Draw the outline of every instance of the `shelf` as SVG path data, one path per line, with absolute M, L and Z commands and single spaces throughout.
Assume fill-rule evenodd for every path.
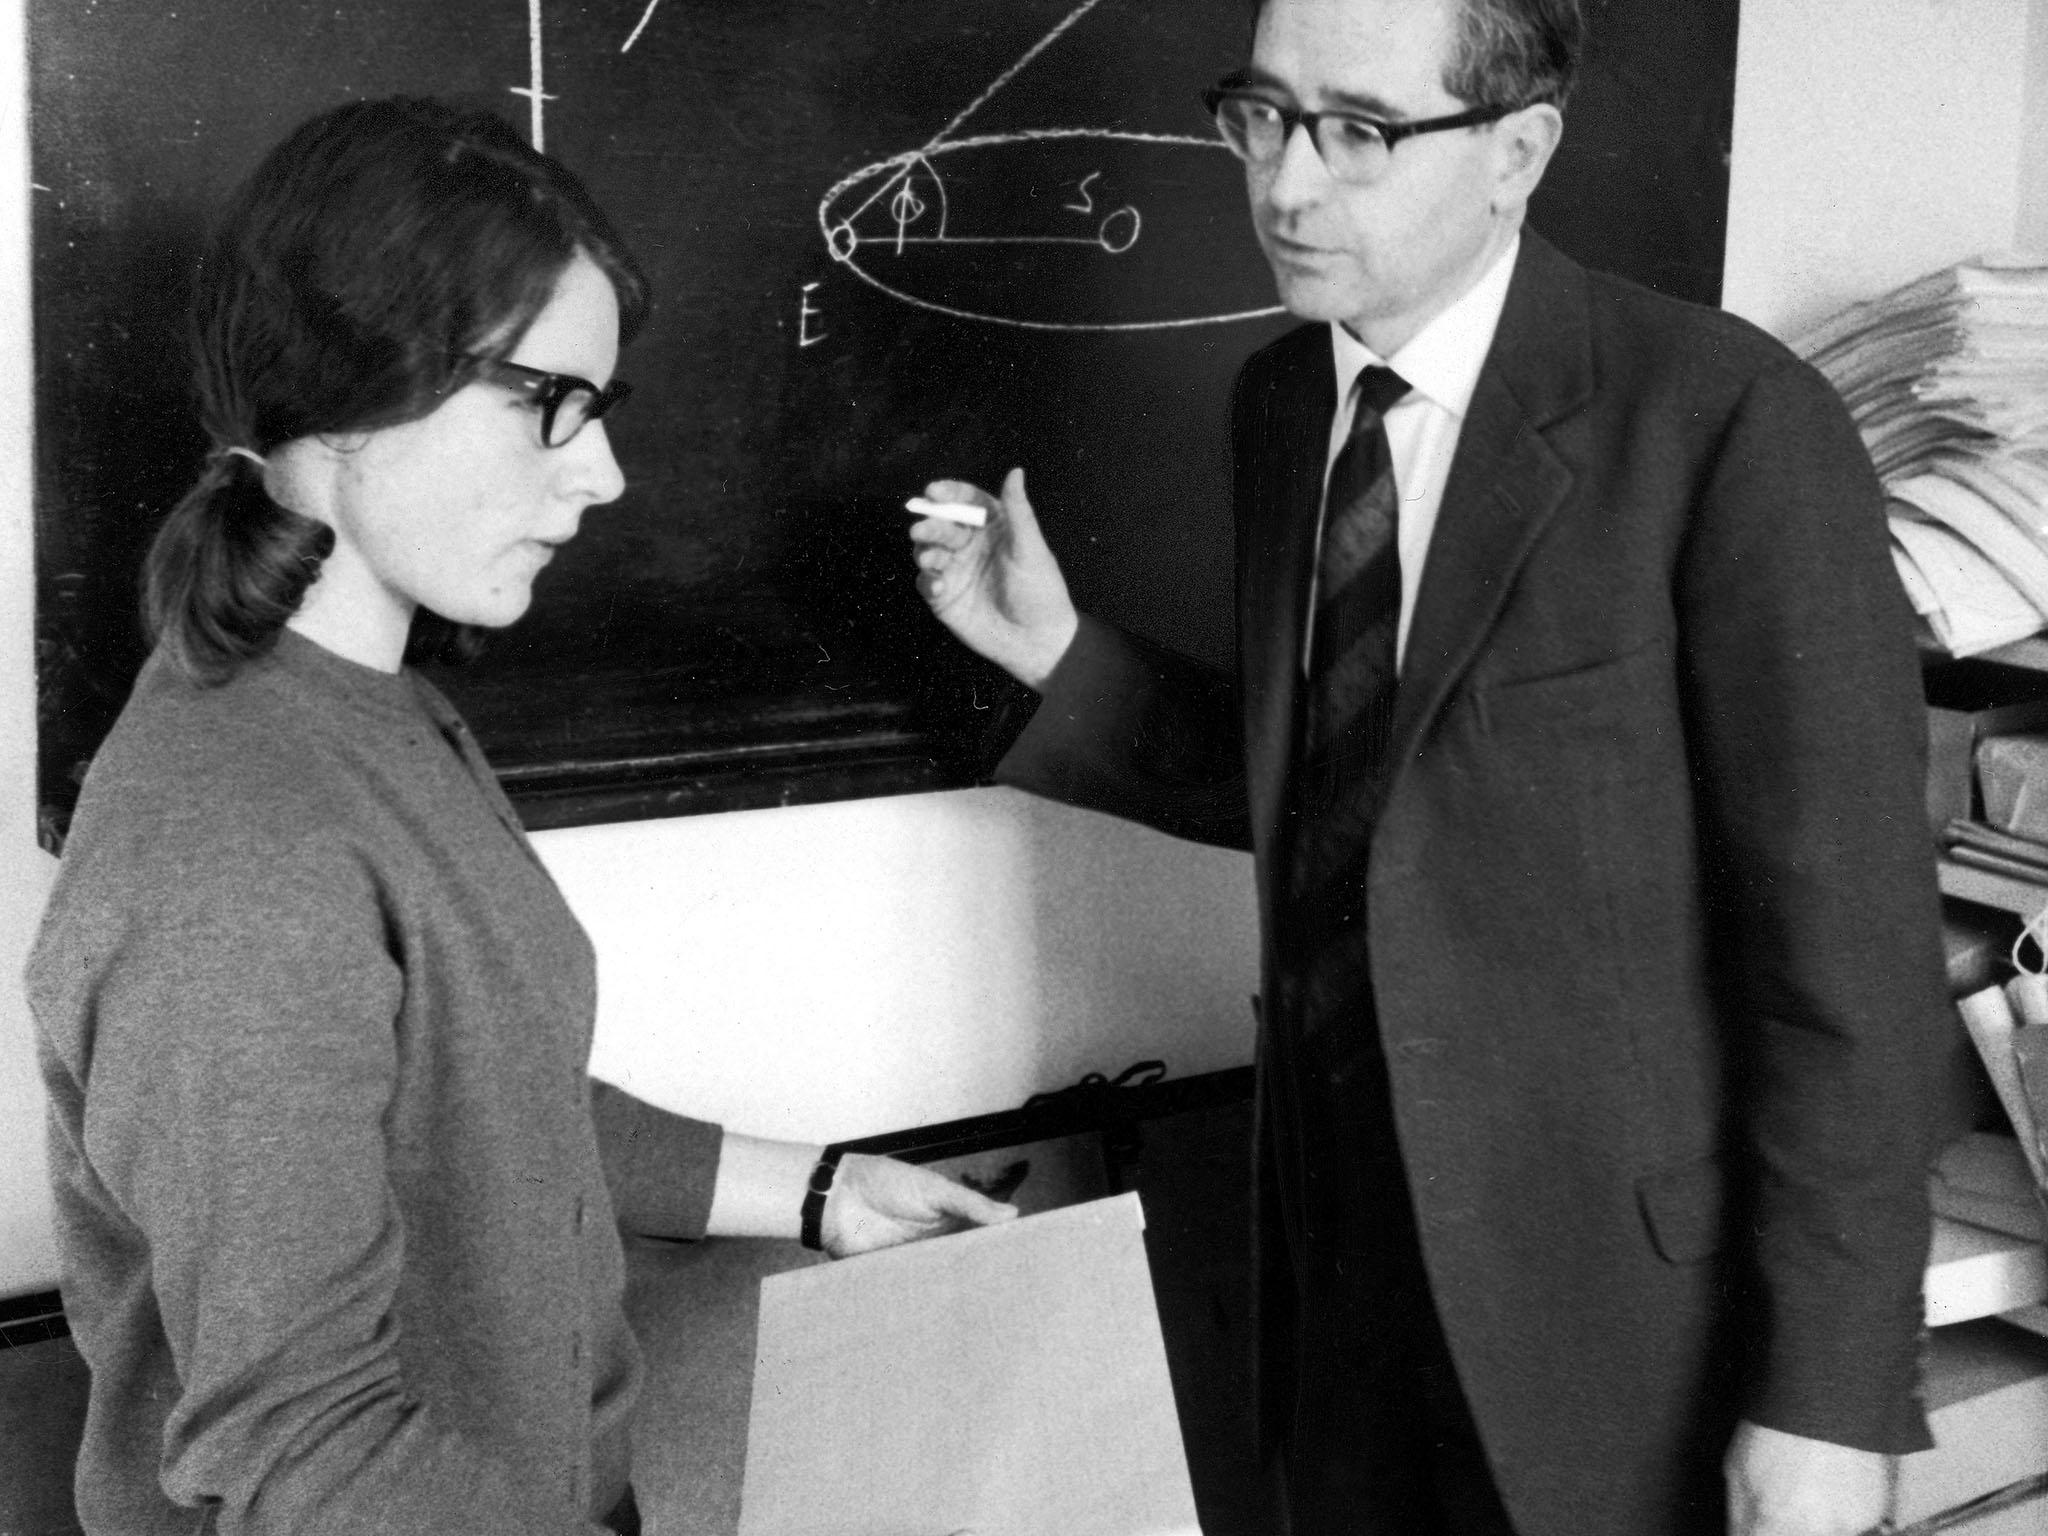
M 1945 1530 L 1944 1514 L 2048 1472 L 2048 1335 L 2048 1253 L 2040 1244 L 1937 1215 L 1926 1282 L 1927 1322 L 1931 1325 L 1924 1366 L 1925 1403 L 1936 1447 L 1900 1459 L 1896 1517 L 1902 1526 L 1925 1520 Z M 2029 1502 L 2015 1530 L 2035 1532 L 2045 1508 Z
M 2032 670 L 2048 672 L 2048 636 L 2036 635 L 1962 659 L 1992 662 Z
M 2048 1467 L 2048 1342 L 1993 1319 L 1944 1329 L 1930 1338 L 1925 1369 L 1926 1406 L 1936 1448 L 1900 1458 L 1896 1517 L 1901 1526 L 1939 1515 L 2036 1476 Z M 2014 1528 L 2038 1532 L 2038 1525 L 2022 1524 Z
M 2003 910 L 2031 919 L 2048 906 L 2048 888 L 2033 882 L 1961 864 L 1943 855 L 1938 861 L 1938 878 L 1941 894 Z
M 1925 1286 L 1926 1322 L 1935 1328 L 2014 1311 L 2048 1301 L 2048 1252 L 2042 1244 L 1936 1215 Z

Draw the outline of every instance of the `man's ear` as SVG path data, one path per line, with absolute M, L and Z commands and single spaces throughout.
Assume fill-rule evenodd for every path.
M 1494 126 L 1497 150 L 1496 181 L 1491 209 L 1497 214 L 1522 212 L 1539 184 L 1563 134 L 1563 118 L 1555 106 L 1539 102 L 1510 114 Z

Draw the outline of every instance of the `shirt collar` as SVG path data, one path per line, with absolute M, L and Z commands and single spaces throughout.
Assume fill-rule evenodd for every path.
M 1501 316 L 1520 243 L 1518 232 L 1472 288 L 1432 319 L 1392 358 L 1383 360 L 1339 322 L 1331 322 L 1339 413 L 1345 411 L 1356 378 L 1367 367 L 1384 362 L 1410 384 L 1413 398 L 1425 398 L 1460 418 L 1465 414 Z

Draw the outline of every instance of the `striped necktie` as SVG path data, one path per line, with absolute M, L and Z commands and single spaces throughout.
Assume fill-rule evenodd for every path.
M 1317 910 L 1318 921 L 1362 913 L 1365 854 L 1380 807 L 1396 690 L 1396 650 L 1401 597 L 1397 494 L 1383 414 L 1410 388 L 1392 369 L 1371 366 L 1358 377 L 1353 427 L 1331 470 L 1318 563 L 1302 736 L 1297 762 L 1294 892 L 1300 905 Z

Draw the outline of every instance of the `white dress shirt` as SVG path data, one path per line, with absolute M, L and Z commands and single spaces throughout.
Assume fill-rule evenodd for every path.
M 1518 234 L 1474 285 L 1421 329 L 1394 357 L 1382 360 L 1339 322 L 1330 324 L 1336 369 L 1337 407 L 1329 444 L 1325 478 L 1325 517 L 1329 473 L 1352 428 L 1354 382 L 1367 366 L 1388 365 L 1410 385 L 1410 392 L 1386 412 L 1385 424 L 1399 497 L 1398 544 L 1401 578 L 1401 607 L 1397 632 L 1397 666 L 1403 658 L 1420 581 L 1464 419 L 1502 312 L 1520 243 Z M 1304 669 L 1309 655 L 1304 641 Z

